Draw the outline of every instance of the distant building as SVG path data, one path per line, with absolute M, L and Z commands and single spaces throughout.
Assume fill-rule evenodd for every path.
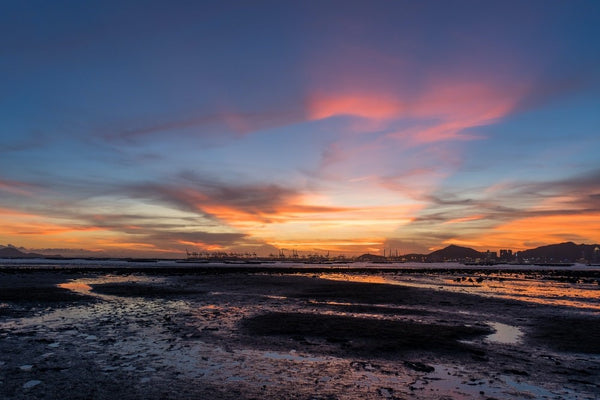
M 496 252 L 492 252 L 489 250 L 487 250 L 485 254 L 485 261 L 489 262 L 497 259 L 497 254 Z
M 508 262 L 513 261 L 513 254 L 512 250 L 508 249 L 501 249 L 500 252 L 500 260 L 502 261 L 506 261 Z

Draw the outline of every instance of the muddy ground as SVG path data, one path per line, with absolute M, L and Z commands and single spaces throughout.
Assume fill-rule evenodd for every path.
M 332 281 L 309 276 L 238 273 L 233 274 L 117 275 L 32 271 L 0 274 L 0 398 L 5 399 L 315 399 L 510 399 L 539 398 L 592 399 L 600 398 L 600 315 L 570 308 L 533 304 L 430 289 L 371 283 Z M 494 332 L 507 328 L 508 337 L 497 337 Z

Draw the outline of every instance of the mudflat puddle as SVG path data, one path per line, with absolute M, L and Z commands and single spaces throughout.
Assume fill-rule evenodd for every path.
M 523 337 L 523 333 L 521 329 L 515 326 L 505 324 L 497 322 L 486 322 L 496 331 L 492 334 L 487 336 L 486 339 L 489 342 L 503 344 L 516 344 L 520 343 Z
M 577 392 L 566 388 L 560 391 L 550 391 L 538 385 L 533 384 L 504 375 L 493 375 L 485 376 L 472 374 L 463 367 L 450 366 L 441 364 L 434 364 L 435 371 L 420 377 L 412 384 L 412 388 L 424 395 L 428 393 L 432 395 L 442 395 L 456 400 L 489 398 L 502 399 L 537 399 L 572 398 Z

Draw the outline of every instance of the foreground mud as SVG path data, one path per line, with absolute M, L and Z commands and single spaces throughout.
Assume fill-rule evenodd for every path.
M 0 399 L 259 399 L 270 398 L 293 399 L 482 399 L 565 398 L 592 399 L 600 397 L 600 317 L 597 313 L 431 289 L 373 283 L 334 281 L 315 277 L 267 274 L 176 275 L 120 275 L 32 272 L 0 275 Z

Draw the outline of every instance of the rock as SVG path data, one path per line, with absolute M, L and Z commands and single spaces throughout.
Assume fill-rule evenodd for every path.
M 383 397 L 388 399 L 392 399 L 394 390 L 391 388 L 382 388 L 384 387 L 377 389 L 378 394 Z
M 29 380 L 31 381 L 27 381 L 23 386 L 24 389 L 29 389 L 34 387 L 42 383 L 41 381 L 37 380 Z
M 23 365 L 18 368 L 22 371 L 31 371 L 33 367 L 33 365 Z
M 419 372 L 424 372 L 429 373 L 435 371 L 435 368 L 433 367 L 420 362 L 418 362 L 404 361 L 404 364 L 406 367 Z
M 521 376 L 529 376 L 529 374 L 528 372 L 516 369 L 505 369 L 504 368 L 503 373 L 516 375 Z

